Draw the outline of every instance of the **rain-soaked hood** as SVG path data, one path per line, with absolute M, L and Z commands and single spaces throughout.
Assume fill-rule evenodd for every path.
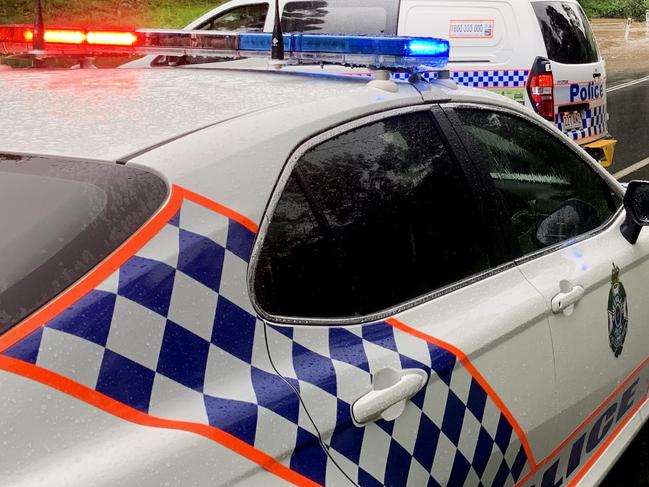
M 114 161 L 195 130 L 252 112 L 287 102 L 294 104 L 314 97 L 348 89 L 349 83 L 263 73 L 247 73 L 219 70 L 164 69 L 38 70 L 14 69 L 0 69 L 0 105 L 3 115 L 0 119 L 0 152 L 52 155 Z

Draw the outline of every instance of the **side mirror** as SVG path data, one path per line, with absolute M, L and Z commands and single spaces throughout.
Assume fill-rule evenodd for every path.
M 649 226 L 649 182 L 645 181 L 631 181 L 628 185 L 624 200 L 624 205 L 626 212 L 626 218 L 620 229 L 623 236 L 632 244 L 636 243 L 643 226 Z

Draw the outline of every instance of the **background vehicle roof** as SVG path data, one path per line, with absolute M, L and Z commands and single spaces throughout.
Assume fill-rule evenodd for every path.
M 276 73 L 254 73 L 219 70 L 173 69 L 139 70 L 7 70 L 0 79 L 0 104 L 5 115 L 0 121 L 0 151 L 73 157 L 113 161 L 160 143 L 220 122 L 276 106 L 298 106 L 304 103 L 368 89 L 364 80 L 288 75 Z

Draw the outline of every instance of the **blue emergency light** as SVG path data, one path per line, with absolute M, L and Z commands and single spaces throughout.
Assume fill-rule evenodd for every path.
M 274 37 L 272 33 L 250 33 L 180 30 L 143 29 L 132 32 L 106 32 L 70 29 L 45 29 L 42 48 L 35 50 L 33 30 L 30 26 L 0 26 L 0 53 L 33 55 L 40 58 L 69 56 L 84 57 L 151 54 L 173 57 L 186 56 L 190 57 L 235 59 L 251 57 L 270 58 Z M 448 61 L 450 48 L 447 40 L 431 38 L 329 35 L 298 33 L 283 34 L 284 62 L 290 64 L 335 64 L 383 69 L 400 69 L 413 70 L 422 66 L 432 68 L 444 68 Z
M 450 49 L 449 41 L 437 39 L 410 39 L 407 45 L 408 52 L 412 56 L 417 56 L 424 57 L 428 56 L 435 57 L 441 57 L 448 60 Z
M 296 34 L 284 34 L 284 49 L 289 58 L 306 59 L 317 62 L 319 58 L 328 63 L 332 55 L 346 55 L 351 62 L 354 56 L 359 56 L 357 61 L 364 65 L 372 65 L 374 57 L 393 57 L 392 64 L 396 67 L 407 67 L 418 64 L 434 67 L 443 67 L 447 64 L 450 49 L 448 40 L 429 38 L 387 37 L 325 35 L 294 33 Z M 239 50 L 243 52 L 249 51 L 270 53 L 273 36 L 269 33 L 245 33 L 239 35 Z M 360 57 L 365 57 L 365 63 Z

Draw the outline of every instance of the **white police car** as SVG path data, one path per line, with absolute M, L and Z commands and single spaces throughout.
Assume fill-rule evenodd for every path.
M 644 297 L 649 248 L 649 183 L 631 183 L 625 195 L 621 186 L 557 129 L 506 98 L 455 86 L 447 81 L 399 83 L 275 72 L 179 68 L 160 70 L 10 70 L 0 74 L 0 102 L 6 115 L 0 122 L 0 220 L 3 226 L 0 301 L 0 428 L 3 444 L 0 471 L 4 485 L 301 485 L 520 486 L 590 485 L 599 481 L 647 418 L 649 301 Z M 442 65 L 449 44 L 425 39 L 369 39 L 291 35 L 288 56 L 393 66 Z M 148 33 L 146 42 L 216 45 L 231 52 L 271 46 L 270 36 Z

